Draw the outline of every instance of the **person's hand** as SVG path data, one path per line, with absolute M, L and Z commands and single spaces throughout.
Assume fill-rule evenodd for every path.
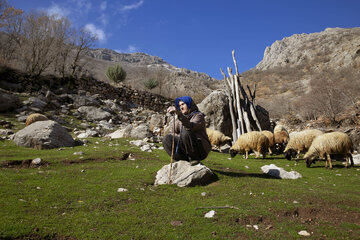
M 177 111 L 175 106 L 170 106 L 169 108 L 168 106 L 167 112 L 170 113 L 176 113 Z

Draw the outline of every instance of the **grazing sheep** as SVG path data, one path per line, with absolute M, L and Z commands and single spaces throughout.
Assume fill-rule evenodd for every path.
M 267 137 L 261 133 L 257 131 L 253 131 L 253 132 L 246 133 L 241 135 L 235 143 L 230 149 L 230 153 L 231 157 L 234 157 L 237 153 L 242 154 L 245 152 L 245 157 L 247 160 L 248 156 L 248 152 L 251 150 L 255 152 L 256 154 L 256 158 L 260 157 L 260 153 L 262 154 L 264 159 L 266 157 L 266 153 L 269 145 L 269 141 Z
M 206 128 L 206 132 L 210 141 L 211 145 L 216 146 L 219 150 L 221 153 L 221 146 L 225 144 L 227 144 L 231 145 L 232 141 L 233 140 L 229 137 L 224 135 L 222 132 L 208 128 Z
M 276 125 L 274 129 L 274 135 L 277 131 L 278 132 L 284 131 L 288 133 L 288 132 L 284 126 L 282 125 Z
M 274 132 L 274 137 L 276 153 L 279 154 L 283 153 L 283 151 L 285 147 L 289 141 L 289 135 L 287 131 L 277 131 L 279 132 Z
M 34 113 L 34 114 L 29 115 L 26 120 L 26 126 L 28 126 L 33 123 L 39 121 L 45 121 L 49 119 L 44 115 L 38 113 Z
M 342 132 L 329 132 L 331 133 L 326 133 L 318 136 L 314 139 L 308 151 L 304 156 L 306 163 L 306 167 L 310 167 L 316 157 L 325 158 L 326 162 L 325 168 L 329 163 L 329 168 L 332 169 L 332 165 L 331 161 L 330 154 L 338 154 L 346 156 L 346 167 L 348 167 L 348 162 L 352 161 L 351 162 L 351 166 L 355 165 L 352 158 L 352 154 L 354 150 L 352 141 L 348 135 Z
M 263 130 L 265 131 L 261 131 L 262 134 L 266 136 L 269 140 L 269 145 L 268 150 L 271 155 L 272 153 L 272 148 L 274 145 L 275 144 L 274 135 L 273 133 L 267 130 Z
M 295 158 L 297 154 L 297 158 L 298 158 L 300 153 L 304 153 L 309 149 L 314 138 L 322 134 L 323 134 L 323 132 L 319 130 L 315 129 L 309 129 L 302 131 L 294 133 L 296 134 L 291 133 L 290 135 L 290 139 L 284 151 L 284 155 L 286 159 L 291 160 L 291 158 Z

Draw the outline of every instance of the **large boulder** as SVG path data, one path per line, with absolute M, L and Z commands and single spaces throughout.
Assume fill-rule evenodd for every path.
M 79 112 L 85 116 L 87 120 L 92 121 L 108 120 L 110 119 L 112 115 L 108 112 L 100 108 L 99 108 L 92 106 L 83 106 L 79 108 L 78 107 L 78 112 Z
M 217 179 L 217 176 L 208 168 L 202 164 L 198 164 L 192 167 L 189 162 L 185 161 L 177 161 L 172 164 L 170 180 L 169 177 L 170 164 L 163 166 L 163 168 L 158 171 L 156 177 L 155 181 L 155 185 L 170 184 L 175 184 L 180 187 L 187 187 L 199 185 L 206 185 L 212 182 Z
M 19 101 L 20 103 L 18 96 L 11 94 L 6 93 L 2 91 L 0 91 L 0 112 L 7 112 L 5 111 L 16 109 L 19 105 Z
M 123 128 L 121 128 L 112 133 L 107 135 L 109 137 L 112 139 L 122 138 L 129 137 L 132 129 L 134 127 L 130 124 L 129 124 Z
M 47 105 L 48 103 L 45 101 L 43 101 L 47 99 L 41 99 L 38 97 L 31 97 L 26 100 L 22 102 L 24 103 L 22 104 L 29 106 L 31 108 L 35 108 L 40 110 L 40 111 L 44 110 L 44 109 Z
M 200 111 L 204 113 L 205 115 L 206 126 L 213 129 L 220 131 L 227 136 L 232 137 L 232 129 L 231 114 L 230 116 L 228 97 L 224 91 L 216 90 L 207 96 L 201 103 L 197 105 Z
M 131 132 L 130 133 L 130 137 L 138 139 L 143 139 L 147 137 L 152 137 L 152 133 L 149 128 L 146 124 L 140 124 L 139 126 L 132 128 Z
M 52 120 L 46 121 L 39 121 L 32 124 L 17 132 L 14 137 L 14 141 L 16 145 L 25 147 L 29 147 L 39 149 L 49 149 L 63 147 L 68 147 L 75 146 L 76 143 L 72 137 L 67 131 L 64 127 Z

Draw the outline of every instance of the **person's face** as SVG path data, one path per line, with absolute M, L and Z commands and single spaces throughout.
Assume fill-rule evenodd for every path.
M 183 112 L 181 113 L 185 115 L 189 113 L 189 110 L 187 106 L 183 101 L 179 101 L 179 103 L 180 111 Z

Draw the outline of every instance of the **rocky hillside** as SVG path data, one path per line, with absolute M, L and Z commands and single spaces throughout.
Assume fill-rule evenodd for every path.
M 360 107 L 357 103 L 360 99 L 358 88 L 360 84 L 360 28 L 351 28 L 347 29 L 335 28 L 328 28 L 323 31 L 318 33 L 304 34 L 296 34 L 277 41 L 265 49 L 264 57 L 262 61 L 254 68 L 242 73 L 243 81 L 251 86 L 257 83 L 257 101 L 261 104 L 269 111 L 271 116 L 280 118 L 285 115 L 291 112 L 295 113 L 296 117 L 302 120 L 316 119 L 321 115 L 328 115 L 325 113 L 333 111 L 332 117 L 335 118 L 344 112 L 348 107 Z M 356 115 L 356 111 L 351 113 Z M 333 103 L 329 102 L 333 99 Z
M 303 64 L 306 62 L 314 62 L 318 63 L 311 68 L 318 70 L 325 68 L 331 68 L 336 69 L 348 67 L 360 67 L 360 28 L 350 28 L 346 29 L 336 28 L 327 28 L 323 32 L 307 34 L 303 33 L 294 35 L 274 42 L 271 46 L 265 49 L 264 58 L 256 67 L 257 70 L 265 70 L 277 68 L 284 68 L 298 66 Z
M 121 53 L 108 49 L 100 49 L 93 49 L 89 51 L 88 56 L 89 63 L 87 67 L 89 71 L 94 77 L 103 81 L 109 81 L 105 75 L 107 67 L 114 65 L 118 63 L 123 66 L 127 73 L 127 77 L 124 83 L 138 89 L 145 90 L 143 83 L 147 79 L 152 78 L 156 79 L 160 85 L 151 91 L 172 98 L 183 95 L 191 95 L 198 101 L 199 101 L 206 97 L 212 90 L 218 81 L 206 74 L 194 71 L 188 69 L 175 67 L 159 57 L 153 56 L 143 53 L 133 53 L 129 54 L 125 53 Z

